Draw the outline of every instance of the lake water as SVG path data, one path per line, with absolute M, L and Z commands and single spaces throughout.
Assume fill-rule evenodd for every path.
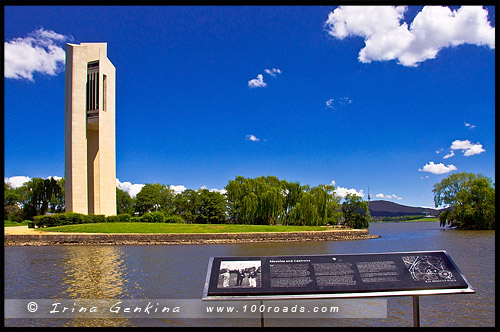
M 475 294 L 420 296 L 420 326 L 495 327 L 495 231 L 461 231 L 439 228 L 439 222 L 416 222 L 411 223 L 373 223 L 370 227 L 370 234 L 382 235 L 380 238 L 367 240 L 315 242 L 194 245 L 127 245 L 119 246 L 99 245 L 5 247 L 5 299 L 108 299 L 199 299 L 202 295 L 210 256 L 258 256 L 344 254 L 410 251 L 426 251 L 445 250 L 450 256 L 475 290 Z M 260 319 L 206 318 L 159 319 L 155 318 L 91 319 L 27 319 L 5 319 L 5 326 L 163 326 L 167 327 L 212 326 L 260 326 Z M 313 319 L 295 319 L 265 318 L 265 326 L 370 327 L 412 327 L 412 297 L 387 297 L 387 318 Z

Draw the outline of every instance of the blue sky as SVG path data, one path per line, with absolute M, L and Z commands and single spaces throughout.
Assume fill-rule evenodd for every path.
M 339 194 L 351 191 L 367 197 L 368 188 L 373 199 L 384 199 L 411 206 L 433 206 L 432 186 L 454 172 L 482 173 L 495 181 L 495 41 L 495 7 L 338 7 L 333 6 L 269 7 L 203 7 L 155 6 L 151 7 L 5 6 L 4 10 L 5 52 L 4 72 L 5 110 L 4 176 L 7 180 L 64 175 L 64 43 L 108 42 L 108 57 L 116 68 L 116 166 L 119 185 L 132 194 L 146 183 L 161 183 L 173 186 L 176 190 L 205 188 L 221 190 L 238 175 L 249 177 L 268 175 L 313 186 L 334 182 Z

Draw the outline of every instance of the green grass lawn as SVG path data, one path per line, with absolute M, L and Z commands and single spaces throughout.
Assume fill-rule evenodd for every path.
M 6 220 L 4 220 L 4 225 L 5 227 L 22 226 L 27 226 L 30 221 L 28 220 L 26 220 L 20 223 L 12 221 Z
M 111 223 L 96 223 L 69 225 L 41 228 L 36 230 L 55 232 L 70 232 L 93 233 L 236 233 L 259 232 L 285 232 L 308 231 L 321 231 L 328 230 L 328 227 L 320 226 L 283 226 L 261 225 L 245 225 L 223 224 L 191 224 L 169 223 L 153 223 L 131 222 L 115 222 Z

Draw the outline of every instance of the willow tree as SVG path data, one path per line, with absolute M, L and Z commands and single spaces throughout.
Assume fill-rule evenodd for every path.
M 440 182 L 435 184 L 433 189 L 435 206 L 448 206 L 439 216 L 441 226 L 452 225 L 461 228 L 488 229 L 495 229 L 495 189 L 492 180 L 484 175 L 463 172 L 453 174 L 444 179 Z
M 253 178 L 245 178 L 241 176 L 237 176 L 234 180 L 230 180 L 225 189 L 227 198 L 229 216 L 234 223 L 253 224 L 276 224 L 284 220 L 287 210 L 287 198 L 285 194 L 287 185 L 286 181 L 281 181 L 276 177 L 272 176 Z
M 292 210 L 290 216 L 289 223 L 293 225 L 299 225 L 303 226 L 308 225 L 317 225 L 319 218 L 318 212 L 313 195 L 308 191 L 303 191 L 298 201 Z
M 259 200 L 257 220 L 262 224 L 272 225 L 271 224 L 276 225 L 277 221 L 283 216 L 285 199 L 282 192 L 281 187 L 267 186 L 264 191 L 261 195 Z
M 237 176 L 235 180 L 231 180 L 226 187 L 226 192 L 230 219 L 235 223 L 254 224 L 260 224 L 307 225 L 324 225 L 335 218 L 335 212 L 338 202 L 334 193 L 334 187 L 330 185 L 320 185 L 316 187 L 302 186 L 298 183 L 281 180 L 274 176 L 260 177 L 254 179 Z
M 283 181 L 282 187 L 282 191 L 284 198 L 283 217 L 281 221 L 285 225 L 289 224 L 290 214 L 293 210 L 293 209 L 299 201 L 302 195 L 302 188 L 299 182 L 291 182 Z
M 335 194 L 335 189 L 333 185 L 326 185 L 322 184 L 317 186 L 310 189 L 310 193 L 313 195 L 318 216 L 318 220 L 317 224 L 321 225 L 325 225 L 330 222 L 331 223 L 336 223 L 338 212 L 336 212 L 339 202 L 339 198 Z

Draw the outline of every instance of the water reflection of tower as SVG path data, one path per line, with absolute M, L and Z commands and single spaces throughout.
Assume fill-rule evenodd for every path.
M 65 250 L 65 256 L 61 263 L 61 267 L 65 270 L 63 274 L 63 286 L 65 290 L 62 297 L 73 299 L 111 299 L 129 297 L 126 288 L 127 281 L 124 253 L 119 249 L 114 246 L 64 246 Z M 128 325 L 129 319 L 124 318 L 114 319 L 75 318 L 68 322 L 68 326 L 83 326 L 87 327 L 98 326 L 124 326 Z
M 125 267 L 125 263 L 120 250 L 113 246 L 66 246 L 66 258 L 63 262 L 62 266 L 66 270 L 64 274 L 64 283 L 66 287 L 66 295 L 70 298 L 87 298 L 98 299 L 115 298 L 119 297 L 123 294 Z

